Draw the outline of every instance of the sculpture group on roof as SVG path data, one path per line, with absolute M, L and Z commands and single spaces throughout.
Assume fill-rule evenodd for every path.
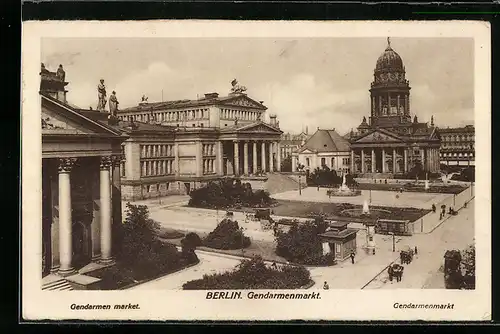
M 233 79 L 231 83 L 232 87 L 231 89 L 231 93 L 236 94 L 240 94 L 246 91 L 247 89 L 246 87 L 239 84 L 237 80 L 238 79 Z

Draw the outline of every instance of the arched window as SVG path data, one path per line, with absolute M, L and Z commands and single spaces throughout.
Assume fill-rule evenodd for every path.
M 308 158 L 306 158 L 306 164 L 308 168 L 310 165 L 310 159 Z

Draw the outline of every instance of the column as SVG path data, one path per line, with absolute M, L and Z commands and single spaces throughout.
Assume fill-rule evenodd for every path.
M 408 116 L 409 114 L 409 94 L 405 94 L 405 112 Z
M 216 143 L 217 147 L 217 175 L 223 176 L 223 145 L 222 141 L 219 141 Z
M 421 162 L 423 170 L 427 171 L 426 165 L 425 162 L 425 154 L 424 150 L 426 149 L 423 148 L 422 147 L 420 152 L 421 154 Z
M 351 150 L 351 170 L 350 174 L 354 174 L 355 172 L 355 159 L 354 159 L 355 157 L 354 150 Z
M 178 177 L 179 177 L 180 173 L 180 170 L 179 165 L 180 167 L 179 160 L 179 145 L 180 144 L 176 143 L 174 145 L 174 168 L 175 176 Z
M 394 147 L 393 152 L 393 173 L 394 175 L 397 171 L 396 172 L 397 163 L 397 159 L 396 150 Z M 398 96 L 398 102 L 399 100 L 399 94 Z M 398 103 L 398 109 L 399 107 L 399 101 Z
M 365 173 L 365 160 L 364 149 L 361 149 L 361 173 Z
M 244 171 L 244 175 L 248 175 L 249 173 L 249 168 L 248 151 L 248 141 L 245 141 L 244 144 L 244 149 L 243 147 L 244 153 Z
M 266 145 L 264 140 L 261 145 L 261 170 L 262 172 L 266 172 L 267 168 L 266 167 L 266 151 L 265 149 Z
M 59 191 L 58 195 L 59 209 L 59 257 L 60 265 L 58 273 L 63 276 L 67 276 L 73 274 L 75 271 L 72 265 L 72 255 L 73 251 L 72 246 L 72 218 L 71 195 L 70 173 L 73 166 L 76 161 L 76 158 L 67 158 L 63 159 L 59 159 Z
M 200 141 L 196 143 L 197 150 L 196 151 L 196 176 L 199 177 L 203 175 L 203 143 Z
M 403 150 L 404 158 L 405 168 L 404 172 L 407 173 L 408 173 L 408 149 L 405 147 Z
M 372 159 L 371 168 L 371 173 L 375 173 L 376 171 L 376 158 L 374 149 L 372 147 L 371 156 L 371 161 Z
M 385 149 L 382 149 L 382 173 L 386 173 L 386 162 Z
M 397 97 L 397 114 L 400 114 L 400 94 L 398 94 Z
M 274 172 L 274 167 L 273 150 L 273 146 L 274 148 L 273 142 L 270 142 L 269 145 L 269 170 L 270 172 Z
M 257 147 L 257 142 L 254 141 L 253 144 L 253 173 L 256 174 L 257 174 L 258 170 L 258 166 Z
M 379 109 L 378 110 L 377 115 L 379 115 L 383 112 L 381 111 L 382 109 L 382 98 L 381 96 L 377 96 L 378 101 L 378 105 Z
M 234 175 L 239 175 L 239 143 L 238 141 L 234 141 Z
M 277 161 L 277 168 L 276 168 L 279 173 L 281 170 L 281 147 L 280 142 L 276 142 Z
M 113 156 L 113 161 L 112 184 L 112 218 L 113 230 L 116 231 L 116 229 L 120 228 L 123 222 L 122 217 L 121 185 L 120 168 L 121 162 L 123 158 L 122 156 Z M 115 243 L 111 243 L 118 245 L 121 243 L 118 241 Z M 116 250 L 112 248 L 112 253 L 116 253 Z M 114 233 L 113 239 L 118 236 Z
M 101 262 L 105 264 L 109 264 L 113 263 L 111 248 L 111 239 L 112 235 L 111 226 L 111 204 L 110 181 L 110 173 L 111 159 L 108 155 L 101 158 L 100 167 L 100 219 L 101 227 L 100 231 L 101 241 Z

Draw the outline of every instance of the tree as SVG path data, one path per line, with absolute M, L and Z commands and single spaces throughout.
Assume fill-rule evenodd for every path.
M 475 245 L 469 245 L 462 253 L 462 259 L 461 264 L 463 279 L 463 283 L 462 287 L 465 289 L 475 289 Z
M 198 259 L 195 252 L 196 247 L 201 246 L 202 242 L 201 238 L 195 233 L 194 232 L 190 232 L 181 240 L 182 254 L 184 258 L 191 262 L 192 261 L 197 261 Z
M 319 168 L 318 166 L 312 173 L 308 175 L 307 183 L 311 185 L 324 186 L 340 186 L 342 182 L 342 178 L 338 176 L 335 170 L 330 170 L 326 165 Z
M 276 248 L 276 254 L 283 257 L 289 261 L 300 264 L 308 264 L 312 265 L 325 264 L 335 264 L 333 253 L 326 256 L 323 255 L 322 242 L 320 234 L 325 232 L 328 224 L 321 218 L 317 218 L 313 221 L 309 221 L 305 223 L 294 223 L 290 228 L 288 232 L 278 231 L 275 236 L 277 245 Z

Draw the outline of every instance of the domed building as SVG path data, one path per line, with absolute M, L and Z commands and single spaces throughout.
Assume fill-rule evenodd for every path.
M 374 72 L 374 79 L 370 87 L 371 107 L 371 115 L 367 120 L 365 116 L 356 131 L 351 131 L 347 136 L 351 144 L 351 172 L 362 177 L 371 177 L 390 178 L 397 174 L 404 174 L 420 164 L 424 171 L 433 172 L 438 172 L 440 164 L 439 159 L 440 136 L 432 118 L 430 124 L 426 122 L 419 122 L 416 115 L 412 118 L 410 111 L 410 85 L 406 77 L 406 73 L 402 58 L 391 46 L 390 40 L 388 37 L 386 49 L 377 60 Z

